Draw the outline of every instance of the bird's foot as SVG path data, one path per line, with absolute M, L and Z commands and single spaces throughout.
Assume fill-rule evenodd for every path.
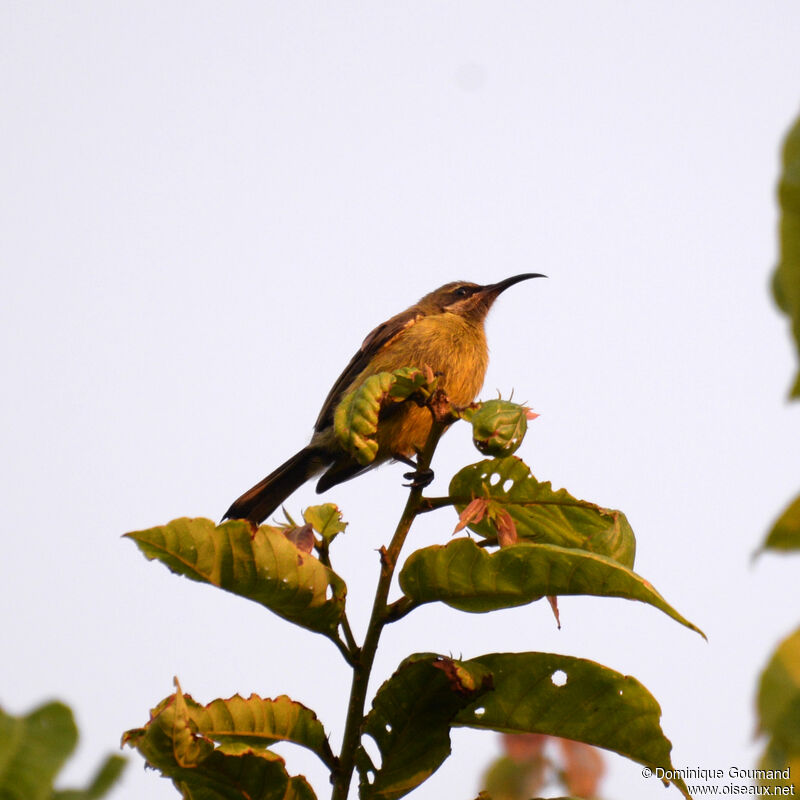
M 405 473 L 403 477 L 410 481 L 408 484 L 404 484 L 405 487 L 412 488 L 425 488 L 434 480 L 434 473 L 432 469 L 427 468 L 425 469 L 416 469 L 413 471 Z

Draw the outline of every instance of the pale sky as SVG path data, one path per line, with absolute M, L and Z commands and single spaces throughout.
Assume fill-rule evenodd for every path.
M 149 708 L 172 691 L 172 675 L 201 703 L 235 694 L 288 695 L 316 709 L 338 750 L 350 676 L 333 645 L 241 599 L 172 576 L 119 535 L 186 515 L 219 518 L 232 500 L 306 442 L 324 395 L 369 329 L 439 285 L 458 278 L 488 283 L 519 272 L 545 272 L 550 280 L 519 284 L 499 299 L 487 323 L 492 359 L 482 396 L 511 392 L 540 413 L 519 453 L 540 480 L 626 513 L 639 541 L 636 570 L 709 635 L 708 643 L 651 607 L 615 599 L 563 598 L 559 632 L 545 603 L 482 616 L 427 605 L 387 630 L 374 674 L 374 688 L 411 652 L 432 651 L 466 657 L 507 650 L 539 650 L 587 657 L 639 679 L 660 701 L 676 767 L 752 767 L 759 752 L 752 704 L 757 675 L 775 644 L 799 624 L 795 559 L 766 556 L 753 568 L 748 561 L 770 523 L 800 487 L 800 405 L 785 403 L 796 359 L 766 287 L 776 256 L 776 183 L 781 139 L 800 109 L 800 6 L 794 2 L 412 2 L 406 3 L 8 2 L 0 7 L 0 262 L 3 268 L 2 504 L 4 508 L 0 704 L 18 714 L 53 696 L 74 706 L 83 739 L 62 783 L 81 785 L 124 730 L 145 723 Z M 401 466 L 386 466 L 321 497 L 339 504 L 351 527 L 336 543 L 334 561 L 349 585 L 349 615 L 361 638 L 378 569 L 376 549 L 387 541 L 405 500 Z M 457 730 L 451 757 L 413 798 L 471 798 L 499 742 L 494 734 Z M 604 796 L 614 800 L 674 797 L 633 763 L 609 753 Z M 460 466 L 480 459 L 463 424 L 447 435 L 434 461 L 437 495 Z M 116 800 L 178 796 L 130 750 L 131 763 Z M 449 541 L 456 515 L 445 510 L 426 516 L 407 549 Z M 309 754 L 283 748 L 291 772 L 304 772 L 324 799 L 327 779 Z M 293 513 L 320 500 L 308 485 L 287 503 Z

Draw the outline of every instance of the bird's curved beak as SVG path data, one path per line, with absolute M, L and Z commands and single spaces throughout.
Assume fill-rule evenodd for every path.
M 535 273 L 525 273 L 510 277 L 496 283 L 486 285 L 477 293 L 476 297 L 481 305 L 488 309 L 494 302 L 499 295 L 508 288 L 518 283 L 532 278 L 547 277 L 546 275 Z
M 487 285 L 483 288 L 482 292 L 490 296 L 494 299 L 502 292 L 514 285 L 525 280 L 548 276 L 538 273 L 525 273 L 510 277 L 496 283 Z

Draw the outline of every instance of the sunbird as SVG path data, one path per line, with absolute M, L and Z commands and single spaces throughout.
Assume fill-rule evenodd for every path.
M 340 401 L 371 376 L 405 367 L 429 368 L 438 378 L 437 386 L 443 390 L 452 404 L 461 407 L 469 405 L 481 390 L 488 363 L 488 349 L 484 325 L 489 308 L 504 290 L 524 280 L 546 276 L 536 273 L 524 273 L 484 286 L 462 281 L 448 283 L 424 296 L 415 304 L 384 322 L 371 331 L 330 390 L 317 417 L 310 443 L 234 501 L 222 519 L 246 519 L 257 526 L 278 508 L 290 494 L 311 478 L 321 473 L 315 489 L 319 493 L 390 460 L 396 460 L 415 467 L 412 457 L 423 448 L 431 429 L 432 417 L 429 409 L 410 402 L 395 403 L 380 412 L 376 437 L 378 448 L 374 461 L 364 466 L 340 446 L 334 434 L 334 412 Z

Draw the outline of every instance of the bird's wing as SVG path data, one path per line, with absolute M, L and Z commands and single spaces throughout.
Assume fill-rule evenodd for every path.
M 332 424 L 334 411 L 344 391 L 349 385 L 367 366 L 375 354 L 386 347 L 404 331 L 424 315 L 418 309 L 412 307 L 382 323 L 367 335 L 360 348 L 352 358 L 331 389 L 324 402 L 314 427 L 317 432 Z

